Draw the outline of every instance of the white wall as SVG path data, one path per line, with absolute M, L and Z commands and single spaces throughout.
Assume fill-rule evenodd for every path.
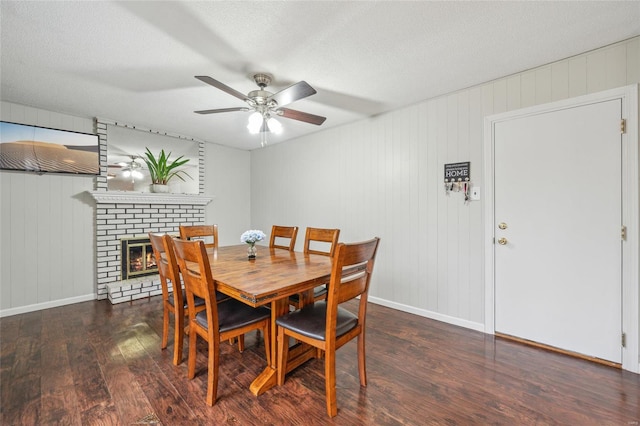
M 94 190 L 94 178 L 89 176 L 61 176 L 46 174 L 39 176 L 31 173 L 0 171 L 0 316 L 4 316 L 93 299 L 96 291 L 95 252 L 95 201 L 86 191 Z M 206 222 L 219 224 L 221 245 L 236 244 L 242 232 L 250 227 L 250 153 L 207 143 L 205 147 L 205 195 L 215 198 L 206 208 Z M 74 131 L 94 133 L 94 123 L 92 118 L 82 118 L 5 102 L 0 103 L 0 120 Z
M 310 136 L 253 151 L 251 157 L 251 212 L 252 226 L 268 231 L 272 224 L 300 226 L 302 232 L 296 248 L 301 249 L 305 226 L 341 228 L 341 241 L 356 241 L 378 236 L 382 238 L 370 294 L 373 301 L 419 314 L 481 330 L 484 322 L 484 271 L 483 200 L 465 205 L 461 194 L 445 195 L 443 184 L 443 164 L 470 160 L 472 182 L 483 187 L 483 118 L 489 115 L 640 82 L 640 37 L 630 40 L 434 99 L 357 123 L 316 133 Z
M 240 236 L 245 230 L 250 229 L 250 171 L 250 152 L 234 149 L 212 144 L 206 144 L 205 159 L 205 188 L 206 194 L 213 197 L 213 201 L 206 206 L 206 223 L 216 223 L 219 227 L 219 233 L 220 245 L 234 245 L 240 243 Z
M 94 189 L 94 176 L 68 176 L 48 174 L 38 175 L 33 173 L 0 171 L 0 308 L 3 313 L 10 308 L 19 308 L 34 305 L 44 307 L 54 306 L 50 303 L 58 300 L 68 303 L 84 300 L 92 300 L 95 296 L 95 250 L 94 211 L 92 199 L 86 192 Z M 93 120 L 2 102 L 0 106 L 0 118 L 5 121 L 89 133 L 94 133 Z

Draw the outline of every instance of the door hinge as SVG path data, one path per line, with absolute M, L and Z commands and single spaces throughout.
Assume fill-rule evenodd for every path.
M 621 337 L 621 341 L 622 347 L 626 347 L 626 333 L 622 333 Z
M 621 134 L 625 134 L 626 132 L 626 119 L 621 119 L 620 124 L 620 130 Z
M 622 241 L 626 241 L 627 239 L 627 230 L 626 226 L 622 226 L 621 229 L 621 239 Z

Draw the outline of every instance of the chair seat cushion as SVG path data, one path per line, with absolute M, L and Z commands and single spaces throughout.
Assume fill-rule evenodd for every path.
M 229 330 L 239 328 L 269 318 L 271 314 L 269 310 L 263 307 L 254 308 L 234 299 L 230 299 L 217 304 L 218 314 L 219 331 L 224 332 Z M 203 328 L 208 328 L 206 309 L 196 314 L 196 320 Z
M 314 295 L 313 293 L 314 300 L 321 297 L 326 296 L 328 292 L 327 288 L 323 285 L 324 286 L 319 286 L 314 288 Z M 299 300 L 299 294 L 295 294 L 290 296 L 290 297 L 293 301 L 298 302 Z
M 217 303 L 230 297 L 220 292 L 216 292 L 216 297 Z M 195 296 L 194 301 L 195 306 L 202 306 L 205 304 L 205 300 L 199 297 Z M 188 307 L 186 296 L 186 292 L 183 288 L 182 295 L 184 303 L 184 308 L 187 309 Z M 175 306 L 174 293 L 173 295 L 173 291 L 168 297 L 169 303 L 173 306 Z
M 311 305 L 307 305 L 300 309 L 278 318 L 276 321 L 277 325 L 281 326 L 308 337 L 319 340 L 325 340 L 326 330 L 326 321 L 327 303 L 324 301 L 319 301 Z M 336 330 L 336 336 L 338 337 L 356 327 L 358 323 L 358 316 L 345 309 L 338 307 Z

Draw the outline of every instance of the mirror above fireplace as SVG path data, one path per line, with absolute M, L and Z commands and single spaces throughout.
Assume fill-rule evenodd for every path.
M 147 146 L 152 153 L 157 153 L 164 149 L 167 153 L 171 152 L 171 160 L 182 156 L 190 161 L 180 168 L 192 178 L 186 177 L 184 181 L 177 179 L 172 179 L 169 186 L 172 193 L 183 194 L 199 194 L 199 157 L 200 153 L 199 142 L 185 138 L 163 134 L 156 132 L 134 128 L 116 124 L 107 124 L 107 159 L 108 191 L 150 192 L 151 179 L 143 158 Z

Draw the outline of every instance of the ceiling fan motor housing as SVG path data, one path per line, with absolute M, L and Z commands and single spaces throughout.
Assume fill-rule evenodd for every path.
M 256 84 L 262 89 L 269 85 L 271 83 L 272 79 L 273 78 L 269 75 L 264 73 L 258 73 L 254 74 L 253 78 Z
M 258 105 L 262 105 L 266 104 L 268 98 L 273 95 L 272 93 L 264 90 L 255 90 L 248 93 L 248 97 L 252 100 Z M 278 105 L 273 100 L 272 100 L 274 104 Z

